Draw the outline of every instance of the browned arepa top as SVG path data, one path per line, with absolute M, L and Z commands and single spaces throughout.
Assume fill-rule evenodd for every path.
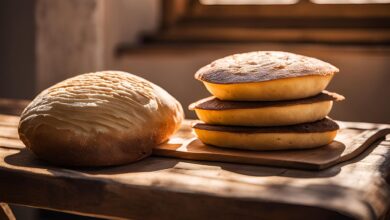
M 307 98 L 293 100 L 275 101 L 223 101 L 213 96 L 206 98 L 200 100 L 196 102 L 191 104 L 189 107 L 190 110 L 198 109 L 207 110 L 222 110 L 243 109 L 249 109 L 269 107 L 275 107 L 296 105 L 303 104 L 309 104 L 321 102 L 326 101 L 339 101 L 344 100 L 343 96 L 336 93 L 332 93 L 327 91 L 323 91 L 323 92 L 315 96 Z
M 197 129 L 213 131 L 229 132 L 240 133 L 312 133 L 321 132 L 334 131 L 339 129 L 338 124 L 332 120 L 328 118 L 324 118 L 324 119 L 314 122 L 300 124 L 294 125 L 283 126 L 261 127 L 232 126 L 214 125 L 207 124 L 200 122 L 193 125 L 193 128 Z
M 195 75 L 196 79 L 210 83 L 221 84 L 247 83 L 268 81 L 272 80 L 305 76 L 314 75 L 329 75 L 340 71 L 339 69 L 328 63 L 315 58 L 309 57 L 287 52 L 275 51 L 258 51 L 252 52 L 231 55 L 214 61 L 198 70 Z

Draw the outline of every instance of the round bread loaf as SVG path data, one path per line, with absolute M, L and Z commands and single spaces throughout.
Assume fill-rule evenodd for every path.
M 314 58 L 309 57 L 286 52 L 274 51 L 259 51 L 232 55 L 215 61 L 197 71 L 195 78 L 202 81 L 210 92 L 215 96 L 222 100 L 249 101 L 264 101 L 287 100 L 303 98 L 313 96 L 324 90 L 332 78 L 334 73 L 339 71 L 337 68 L 330 64 Z
M 220 147 L 250 150 L 275 150 L 298 149 L 307 149 L 322 146 L 331 143 L 335 137 L 339 128 L 337 123 L 327 118 L 326 118 L 319 121 L 295 125 L 275 127 L 247 127 L 231 126 L 211 125 L 202 123 L 198 123 L 193 126 L 195 132 L 198 138 L 204 143 Z
M 19 135 L 24 144 L 40 158 L 56 164 L 70 166 L 103 166 L 124 164 L 139 160 L 151 154 L 153 146 L 166 141 L 179 127 L 183 119 L 183 111 L 179 102 L 164 90 L 158 86 L 144 79 L 125 72 L 113 71 L 98 72 L 83 74 L 59 83 L 41 92 L 27 107 L 22 113 L 19 125 Z
M 253 126 L 272 126 L 291 125 L 317 121 L 326 117 L 329 113 L 332 107 L 334 101 L 340 101 L 344 99 L 344 97 L 338 94 L 325 91 L 315 96 L 303 99 L 279 101 L 222 101 L 215 97 L 211 97 L 200 100 L 190 105 L 190 110 L 195 110 L 196 113 L 199 119 L 207 124 L 222 125 Z

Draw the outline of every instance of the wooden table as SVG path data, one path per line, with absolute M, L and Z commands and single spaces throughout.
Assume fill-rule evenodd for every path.
M 16 132 L 18 116 L 0 115 L 0 199 L 3 209 L 10 213 L 5 203 L 10 203 L 93 216 L 110 218 L 155 219 L 390 219 L 390 139 L 379 141 L 355 159 L 337 165 L 322 171 L 308 171 L 227 163 L 191 161 L 159 157 L 151 157 L 130 165 L 96 169 L 69 169 L 52 166 L 39 160 L 21 145 Z

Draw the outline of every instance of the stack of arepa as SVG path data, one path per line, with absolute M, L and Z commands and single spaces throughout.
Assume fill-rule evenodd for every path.
M 339 71 L 335 66 L 317 59 L 292 53 L 275 51 L 259 51 L 232 55 L 215 61 L 199 70 L 195 75 L 196 79 L 202 81 L 208 90 L 213 96 L 200 100 L 190 105 L 190 109 L 195 111 L 201 122 L 194 124 L 193 127 L 198 137 L 203 143 L 221 147 L 255 150 L 304 149 L 318 147 L 332 142 L 336 135 L 339 128 L 336 122 L 327 117 L 332 107 L 334 101 L 343 101 L 344 97 L 338 94 L 324 91 L 335 73 Z

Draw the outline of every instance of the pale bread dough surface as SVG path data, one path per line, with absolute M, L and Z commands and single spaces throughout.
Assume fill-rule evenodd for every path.
M 158 144 L 168 139 L 178 128 L 183 118 L 183 111 L 179 102 L 160 87 L 142 78 L 125 72 L 115 71 L 104 71 L 84 74 L 65 80 L 41 92 L 28 106 L 22 114 L 19 126 L 19 134 L 22 141 L 39 156 L 43 156 L 48 160 L 55 160 L 56 156 L 51 154 L 63 152 L 63 161 L 58 160 L 62 164 L 66 164 L 70 161 L 77 165 L 109 165 L 131 161 L 131 155 L 121 155 L 126 148 L 136 151 L 136 144 L 142 145 L 142 154 L 150 154 L 152 145 Z M 78 155 L 77 151 L 86 151 L 90 148 L 89 155 Z M 41 140 L 47 135 L 47 141 Z

